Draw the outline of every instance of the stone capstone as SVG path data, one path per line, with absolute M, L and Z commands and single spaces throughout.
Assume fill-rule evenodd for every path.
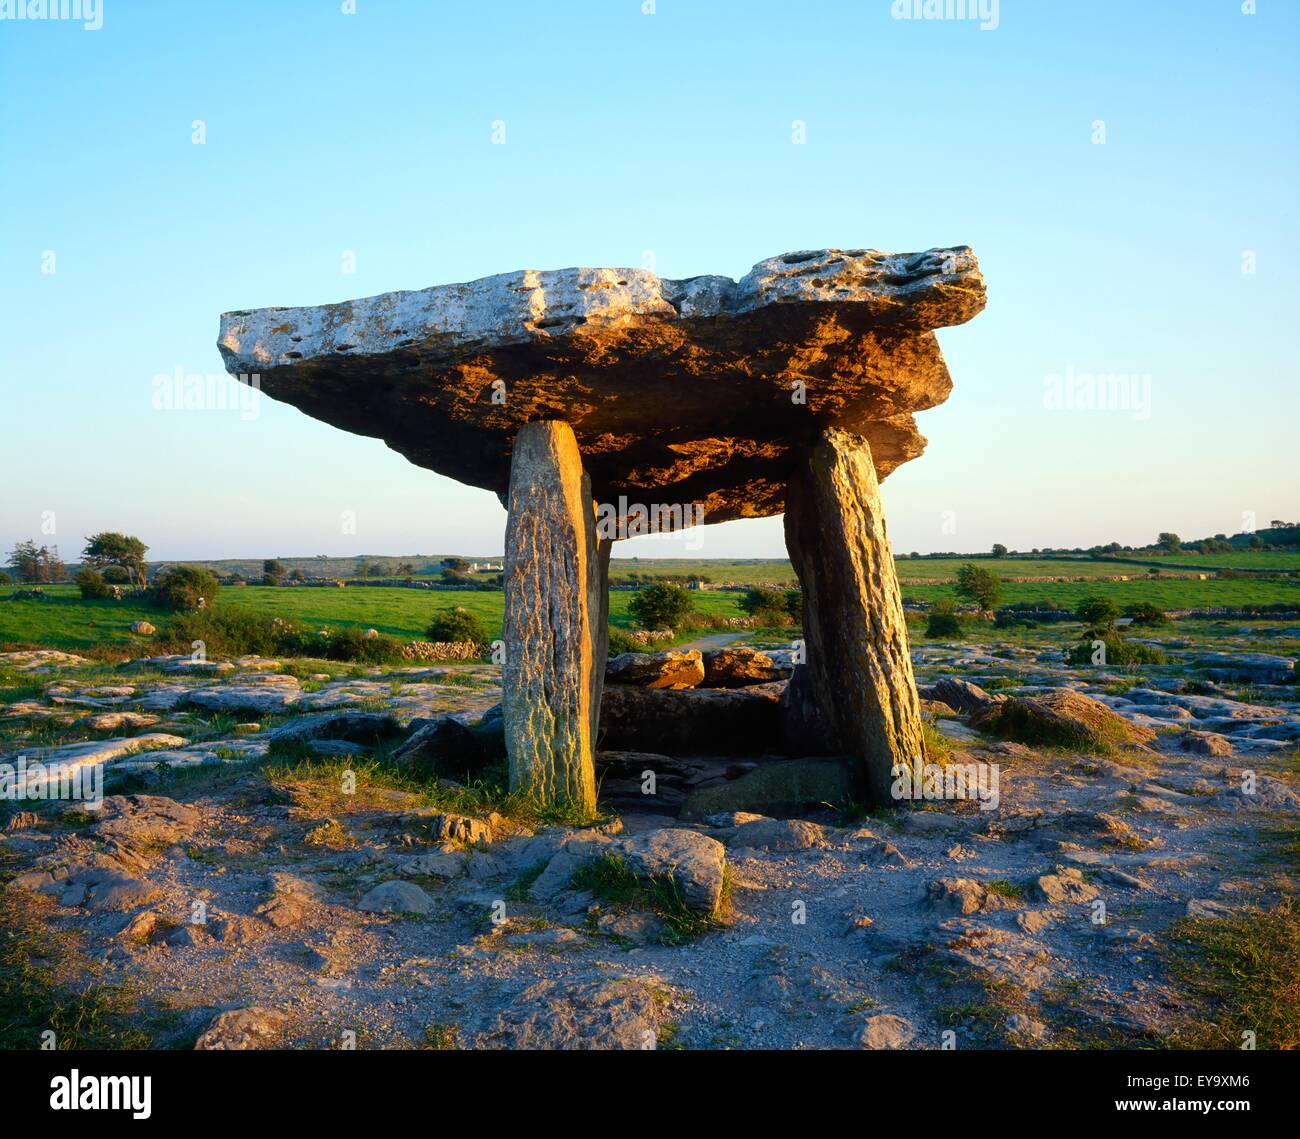
M 738 282 L 717 275 L 670 281 L 643 269 L 524 270 L 473 281 L 317 306 L 236 311 L 222 315 L 218 346 L 231 375 L 258 376 L 262 392 L 347 431 L 380 438 L 415 464 L 505 496 L 515 435 L 526 423 L 563 419 L 572 425 L 598 502 L 698 504 L 711 522 L 781 513 L 790 466 L 826 424 L 862 433 L 869 441 L 881 478 L 924 449 L 912 413 L 944 401 L 952 386 L 933 329 L 966 322 L 983 309 L 986 294 L 976 258 L 966 246 L 895 255 L 866 249 L 830 249 L 783 254 L 758 263 Z

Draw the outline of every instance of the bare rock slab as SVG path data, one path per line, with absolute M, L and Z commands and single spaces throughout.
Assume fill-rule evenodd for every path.
M 724 881 L 725 849 L 721 843 L 696 831 L 679 828 L 667 828 L 615 839 L 611 850 L 623 858 L 633 873 L 642 878 L 670 877 L 676 885 L 686 906 L 696 911 L 712 915 L 719 909 Z
M 515 434 L 530 422 L 563 419 L 572 423 L 599 501 L 698 503 L 713 521 L 780 513 L 790 462 L 827 422 L 867 434 L 882 477 L 924 448 L 911 414 L 945 400 L 952 385 L 932 329 L 968 321 L 985 306 L 984 285 L 976 259 L 966 246 L 895 255 L 867 249 L 828 249 L 784 254 L 759 262 L 739 283 L 721 275 L 669 281 L 643 269 L 591 268 L 512 272 L 474 281 L 317 306 L 224 313 L 217 343 L 231 375 L 259 375 L 262 392 L 347 431 L 380 438 L 420 467 L 505 495 Z M 802 382 L 808 402 L 792 411 L 791 385 Z

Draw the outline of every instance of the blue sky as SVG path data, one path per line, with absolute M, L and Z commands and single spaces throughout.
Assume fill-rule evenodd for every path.
M 970 324 L 938 333 L 956 384 L 949 402 L 919 417 L 930 449 L 884 484 L 892 539 L 900 552 L 1148 541 L 1169 528 L 1189 538 L 1300 515 L 1296 327 L 1300 296 L 1300 3 L 1264 0 L 1247 16 L 1239 0 L 1000 0 L 994 31 L 969 21 L 892 19 L 891 0 L 657 0 L 648 16 L 641 0 L 357 0 L 352 15 L 336 0 L 103 0 L 103 26 L 0 18 L 0 384 L 0 546 L 33 536 L 75 557 L 86 534 L 108 528 L 140 534 L 159 558 L 500 550 L 505 515 L 493 496 L 415 468 L 377 441 L 353 437 L 265 399 L 255 420 L 233 411 L 156 410 L 152 378 L 163 372 L 218 374 L 217 317 L 226 309 L 319 303 L 533 267 L 653 264 L 663 276 L 742 275 L 754 261 L 785 251 L 838 245 L 903 250 L 969 243 L 981 259 L 989 308 Z M 616 555 L 780 556 L 780 518 L 706 528 L 694 543 L 625 542 Z M 1048 376 L 1130 374 L 1146 411 L 1045 407 Z M 506 145 L 491 142 L 495 120 L 506 123 Z

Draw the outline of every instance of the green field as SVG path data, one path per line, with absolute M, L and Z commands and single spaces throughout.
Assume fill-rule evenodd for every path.
M 1001 604 L 1031 603 L 1048 600 L 1061 607 L 1072 608 L 1087 596 L 1109 597 L 1122 607 L 1140 601 L 1147 601 L 1167 610 L 1197 609 L 1283 603 L 1300 609 L 1300 579 L 1285 581 L 1257 581 L 1230 579 L 1142 578 L 1125 582 L 1113 581 L 1030 583 L 1003 582 Z M 905 601 L 930 602 L 943 598 L 958 601 L 955 585 L 902 585 L 901 590 Z
M 268 617 L 279 617 L 309 629 L 371 628 L 409 640 L 423 639 L 431 618 L 439 610 L 461 606 L 481 616 L 494 637 L 500 636 L 504 595 L 498 591 L 427 591 L 397 587 L 355 586 L 345 588 L 248 586 L 222 589 L 217 600 L 218 609 L 244 610 Z M 33 645 L 70 650 L 146 644 L 149 639 L 131 634 L 130 625 L 137 620 L 147 620 L 164 630 L 168 615 L 143 602 L 84 601 L 74 586 L 46 586 L 47 600 L 9 600 L 7 593 L 0 595 L 0 646 Z M 704 613 L 725 616 L 742 616 L 738 592 L 699 593 L 695 608 Z M 616 627 L 634 628 L 628 609 L 633 592 L 617 589 L 610 594 L 610 623 Z
M 1049 602 L 1071 609 L 1087 596 L 1106 596 L 1122 606 L 1143 600 L 1171 610 L 1279 604 L 1300 608 L 1300 577 L 1277 580 L 1226 579 L 1145 575 L 1138 570 L 1129 581 L 1013 582 L 1004 579 L 1019 576 L 1085 576 L 1124 573 L 1125 565 L 1107 560 L 1069 559 L 901 559 L 897 566 L 903 582 L 951 579 L 963 563 L 973 560 L 1003 578 L 1002 604 Z M 223 587 L 217 598 L 217 608 L 250 611 L 266 617 L 281 617 L 305 628 L 373 628 L 406 640 L 422 639 L 435 612 L 460 605 L 481 616 L 494 637 L 500 635 L 504 595 L 499 591 L 429 591 L 397 587 L 352 585 L 342 589 L 322 587 Z M 74 650 L 142 646 L 150 642 L 129 632 L 131 622 L 146 619 L 165 631 L 168 615 L 142 602 L 82 601 L 75 586 L 46 586 L 47 600 L 10 600 L 11 588 L 0 589 L 0 646 L 41 646 Z M 788 562 L 776 559 L 687 560 L 683 559 L 619 560 L 612 565 L 615 577 L 634 572 L 653 576 L 701 574 L 716 582 L 768 582 L 794 579 Z M 703 590 L 694 595 L 697 610 L 721 617 L 742 616 L 740 592 Z M 1262 552 L 1215 555 L 1243 569 L 1290 569 L 1300 554 Z M 904 600 L 929 603 L 942 598 L 957 599 L 953 584 L 903 584 Z M 635 626 L 627 610 L 634 593 L 616 588 L 610 594 L 610 624 L 624 629 Z M 1169 560 L 1180 568 L 1204 566 L 1196 554 Z
M 1144 567 L 1107 560 L 1060 558 L 1047 559 L 1015 558 L 912 558 L 896 557 L 896 571 L 899 579 L 916 581 L 955 578 L 960 567 L 966 564 L 972 564 L 989 570 L 1001 578 L 1024 577 L 1078 577 L 1147 576 Z M 1169 567 L 1173 573 L 1193 572 L 1182 568 Z
M 1140 562 L 1144 565 L 1156 565 L 1177 571 L 1186 570 L 1212 572 L 1217 569 L 1233 569 L 1253 571 L 1300 572 L 1300 551 L 1234 551 L 1208 554 L 1188 553 L 1142 557 L 1135 556 L 1129 564 Z M 1125 562 L 1111 561 L 1107 563 L 1120 567 Z M 1126 572 L 1122 567 L 1117 572 Z

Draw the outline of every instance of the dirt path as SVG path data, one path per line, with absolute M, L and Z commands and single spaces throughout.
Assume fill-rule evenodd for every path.
M 689 650 L 695 649 L 704 652 L 717 650 L 746 637 L 746 632 L 727 634 L 713 634 L 676 647 L 676 651 Z

